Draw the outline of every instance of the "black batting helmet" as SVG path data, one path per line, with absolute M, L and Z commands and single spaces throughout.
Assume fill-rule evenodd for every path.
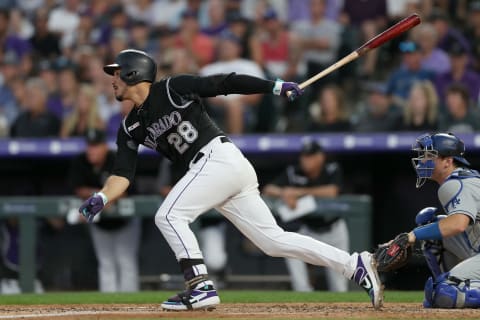
M 157 66 L 154 60 L 149 55 L 142 51 L 132 49 L 128 49 L 120 52 L 116 57 L 114 63 L 103 66 L 103 71 L 112 76 L 116 70 L 120 70 L 120 78 L 128 85 L 134 85 L 140 82 L 154 82 L 156 77 Z

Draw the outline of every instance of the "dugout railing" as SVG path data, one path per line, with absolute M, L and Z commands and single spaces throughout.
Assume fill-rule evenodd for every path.
M 75 215 L 81 202 L 78 198 L 49 196 L 43 197 L 18 197 L 0 197 L 0 218 L 15 217 L 19 220 L 20 231 L 19 236 L 19 281 L 22 292 L 33 292 L 33 285 L 36 267 L 36 257 L 35 252 L 37 235 L 36 224 L 36 219 L 43 217 L 64 217 L 67 221 Z M 351 251 L 358 251 L 372 248 L 371 232 L 372 224 L 372 204 L 371 197 L 367 195 L 342 195 L 336 198 L 328 199 L 316 198 L 316 210 L 309 214 L 313 217 L 344 217 L 347 222 L 350 234 Z M 152 217 L 163 200 L 158 196 L 134 196 L 121 199 L 115 205 L 111 207 L 108 215 L 104 214 L 102 218 L 107 218 L 111 216 L 129 216 Z M 265 197 L 266 201 L 274 213 L 278 204 L 277 200 Z M 219 214 L 213 210 L 200 217 L 212 217 Z M 194 221 L 192 228 L 196 226 Z

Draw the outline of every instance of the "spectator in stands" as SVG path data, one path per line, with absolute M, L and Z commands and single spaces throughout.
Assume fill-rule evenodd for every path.
M 476 0 L 470 2 L 468 9 L 468 19 L 466 20 L 466 24 L 464 33 L 469 42 L 471 46 L 471 56 L 472 66 L 476 72 L 480 72 L 480 1 Z
M 438 129 L 443 132 L 450 132 L 458 134 L 463 133 L 472 133 L 480 130 L 480 118 L 477 109 L 472 107 L 469 93 L 467 88 L 461 84 L 453 84 L 447 89 L 446 98 L 446 113 L 440 114 L 439 128 Z
M 80 47 L 87 46 L 91 46 L 97 35 L 96 25 L 96 21 L 92 13 L 90 8 L 86 7 L 80 10 L 79 15 L 79 23 L 77 27 L 73 36 L 73 42 L 72 46 L 73 50 L 72 55 L 76 55 L 76 49 Z
M 14 22 L 11 16 L 12 10 L 0 9 L 0 48 L 2 48 L 4 52 L 14 52 L 20 59 L 27 53 L 31 51 L 31 47 L 29 41 L 25 39 L 19 34 L 18 35 L 14 29 Z
M 27 81 L 26 86 L 28 94 L 24 111 L 21 113 L 12 125 L 10 135 L 13 137 L 56 137 L 59 135 L 60 125 L 60 120 L 52 113 L 48 109 L 46 104 L 48 91 L 44 82 L 39 78 L 32 78 Z
M 46 8 L 42 7 L 37 9 L 35 13 L 34 23 L 35 27 L 35 32 L 29 40 L 32 47 L 35 59 L 41 60 L 45 59 L 45 60 L 57 58 L 61 53 L 60 47 L 60 43 L 58 35 L 54 33 L 49 30 L 47 25 L 49 12 Z
M 264 23 L 262 24 L 263 28 L 259 29 L 254 37 L 260 50 L 257 50 L 258 54 L 252 58 L 262 67 L 266 73 L 268 78 L 274 79 L 279 78 L 283 79 L 287 81 L 295 80 L 297 75 L 297 69 L 300 51 L 300 45 L 299 38 L 293 33 L 285 29 L 282 23 L 278 18 L 277 14 L 272 8 L 265 12 L 263 17 Z
M 111 56 L 128 48 L 130 40 L 130 36 L 128 31 L 123 29 L 117 29 L 113 31 L 108 44 L 107 51 L 108 55 Z
M 401 118 L 401 113 L 398 107 L 392 103 L 387 93 L 386 86 L 382 83 L 371 82 L 366 85 L 368 95 L 366 103 L 366 106 L 359 110 L 358 114 L 353 115 L 352 119 L 353 129 L 359 132 L 387 132 L 396 130 L 400 126 Z
M 386 27 L 387 13 L 385 0 L 367 0 L 363 1 L 349 0 L 344 0 L 344 5 L 339 20 L 343 26 L 352 26 L 351 31 L 355 33 L 356 44 L 355 47 L 359 47 L 363 43 L 369 39 L 373 38 L 377 34 Z M 372 50 L 362 59 L 360 69 L 360 75 L 364 77 L 370 77 L 374 76 L 377 63 L 378 50 Z
M 144 21 L 140 20 L 138 21 L 134 21 L 131 27 L 130 32 L 130 42 L 129 47 L 144 51 L 150 54 L 153 54 L 159 50 L 158 46 L 155 42 L 150 39 L 150 30 L 148 24 Z
M 145 23 L 149 25 L 155 20 L 155 16 L 161 12 L 162 7 L 158 5 L 154 5 L 156 1 L 152 0 L 138 0 L 134 1 L 123 1 L 125 4 L 125 10 L 131 21 L 140 21 Z
M 208 21 L 207 25 L 202 28 L 202 33 L 207 35 L 211 37 L 217 37 L 228 28 L 226 13 L 226 1 L 222 0 L 207 0 L 207 7 Z
M 76 77 L 79 82 L 91 82 L 90 75 L 90 63 L 97 55 L 94 47 L 87 45 L 81 45 L 75 49 L 75 53 L 72 57 L 74 62 L 77 67 Z
M 77 96 L 72 111 L 64 120 L 61 128 L 60 135 L 63 138 L 75 136 L 85 136 L 89 130 L 96 129 L 103 129 L 105 125 L 100 116 L 98 111 L 97 98 L 96 92 L 92 86 L 87 84 L 81 84 L 79 87 Z
M 51 10 L 48 20 L 48 27 L 49 31 L 53 32 L 59 35 L 61 40 L 60 39 L 61 48 L 64 53 L 69 51 L 67 50 L 74 45 L 75 33 L 79 25 L 80 21 L 80 17 L 79 13 L 82 5 L 82 1 L 78 0 L 65 0 L 61 5 Z
M 153 4 L 153 12 L 155 12 L 155 16 L 154 14 L 149 21 L 155 28 L 167 29 L 171 28 L 173 29 L 178 27 L 179 21 L 181 14 L 186 7 L 186 4 L 184 0 L 166 0 L 162 1 L 155 1 Z
M 187 9 L 182 14 L 182 21 L 180 27 L 176 36 L 174 44 L 176 48 L 185 48 L 194 59 L 198 66 L 202 67 L 214 60 L 215 46 L 213 39 L 210 37 L 201 33 L 198 18 L 198 12 Z
M 452 83 L 461 83 L 468 89 L 470 101 L 479 102 L 480 84 L 480 74 L 474 71 L 469 68 L 469 56 L 466 48 L 459 42 L 451 42 L 448 51 L 451 62 L 451 71 L 436 77 L 435 82 L 438 93 L 442 102 L 444 102 L 447 89 Z
M 451 67 L 450 60 L 446 52 L 442 49 L 438 47 L 439 36 L 433 25 L 429 23 L 423 23 L 414 29 L 413 30 L 413 38 L 420 46 L 422 54 L 422 58 L 421 62 L 422 68 L 432 71 L 436 75 L 442 74 L 450 71 Z
M 347 132 L 351 130 L 351 126 L 349 118 L 350 114 L 346 103 L 344 94 L 341 88 L 334 85 L 328 85 L 320 91 L 317 101 L 311 105 L 310 104 L 309 110 L 311 122 L 306 131 L 315 132 Z
M 106 209 L 104 216 L 100 220 L 88 225 L 91 235 L 98 263 L 99 291 L 104 292 L 128 292 L 138 291 L 139 287 L 138 253 L 141 231 L 140 220 L 136 218 L 118 218 L 108 217 L 109 212 L 113 211 L 117 203 L 113 203 Z M 87 146 L 86 151 L 72 160 L 69 173 L 69 182 L 74 191 L 74 194 L 82 199 L 86 199 L 100 189 L 113 168 L 115 153 L 108 149 L 105 132 L 100 130 L 92 129 L 87 132 L 86 139 Z
M 38 77 L 42 79 L 45 83 L 48 88 L 48 94 L 49 98 L 57 94 L 58 89 L 57 74 L 54 63 L 50 60 L 44 59 L 46 60 L 42 60 L 36 61 L 36 66 Z
M 465 37 L 459 30 L 452 26 L 451 20 L 448 15 L 445 11 L 439 8 L 433 8 L 432 12 L 428 18 L 428 21 L 433 25 L 437 32 L 438 38 L 437 47 L 445 51 L 448 51 L 452 42 L 456 42 L 462 45 L 469 54 L 470 50 L 470 43 Z
M 21 113 L 27 104 L 29 92 L 27 91 L 26 84 L 24 79 L 20 77 L 15 77 L 12 81 L 10 85 L 13 95 L 15 99 L 15 105 L 18 111 L 18 113 Z
M 19 58 L 14 51 L 8 51 L 3 54 L 3 58 L 0 62 L 0 117 L 2 120 L 4 131 L 11 127 L 20 112 L 20 108 L 14 96 L 12 85 L 16 77 L 18 77 L 20 64 Z
M 408 99 L 403 109 L 403 123 L 398 130 L 411 131 L 434 132 L 437 129 L 438 121 L 439 99 L 433 84 L 427 80 L 416 82 L 411 89 Z
M 260 67 L 253 61 L 241 58 L 241 51 L 240 40 L 230 32 L 226 32 L 220 36 L 217 50 L 219 59 L 218 61 L 207 65 L 199 71 L 200 75 L 205 76 L 220 73 L 228 73 L 233 72 L 264 78 L 266 77 Z M 253 118 L 254 114 L 252 108 L 256 106 L 262 98 L 261 95 L 228 95 L 226 96 L 218 96 L 213 98 L 209 98 L 209 103 L 215 108 L 214 112 L 225 114 L 225 127 L 227 132 L 231 134 L 238 134 L 243 133 L 251 129 L 255 122 Z
M 310 20 L 297 22 L 293 26 L 293 30 L 299 35 L 301 46 L 303 50 L 303 59 L 306 65 L 306 78 L 310 78 L 330 65 L 337 60 L 337 56 L 342 28 L 337 22 L 326 18 L 326 7 L 325 0 L 310 0 L 310 7 L 311 15 Z M 318 89 L 327 83 L 334 81 L 335 73 L 332 74 L 314 83 L 311 87 L 310 91 L 313 95 L 310 99 L 312 102 L 316 97 Z
M 109 61 L 111 59 L 112 61 L 118 52 L 109 52 L 110 48 L 109 48 L 112 36 L 116 30 L 123 30 L 124 32 L 129 29 L 130 20 L 127 14 L 126 14 L 123 6 L 119 4 L 110 7 L 106 15 L 107 19 L 103 20 L 99 26 L 97 43 L 99 46 L 98 50 L 99 52 L 99 56 Z
M 108 123 L 110 118 L 115 114 L 120 112 L 120 102 L 116 100 L 114 94 L 111 89 L 111 81 L 107 76 L 106 78 L 103 69 L 104 62 L 99 56 L 94 56 L 89 59 L 86 72 L 88 81 L 94 88 L 96 92 L 97 102 L 98 108 L 98 112 L 101 118 L 104 123 Z
M 131 102 L 132 101 L 124 101 L 120 102 L 120 111 L 114 114 L 109 118 L 106 128 L 106 132 L 108 137 L 114 137 L 116 138 L 118 130 L 119 127 L 122 121 L 128 114 L 131 110 L 133 106 Z
M 275 211 L 285 210 L 286 214 L 279 214 L 286 230 L 300 233 L 345 250 L 349 251 L 349 235 L 345 220 L 339 217 L 328 218 L 308 216 L 315 209 L 310 207 L 303 212 L 304 216 L 297 219 L 286 218 L 287 214 L 294 214 L 293 210 L 302 210 L 300 206 L 306 201 L 315 201 L 314 198 L 335 198 L 341 193 L 343 176 L 341 168 L 337 162 L 327 162 L 327 155 L 320 144 L 314 141 L 306 141 L 302 146 L 298 165 L 288 166 L 282 174 L 263 188 L 263 194 L 281 199 L 283 203 Z M 287 258 L 285 259 L 291 279 L 292 289 L 296 291 L 312 291 L 313 287 L 308 275 L 307 265 L 299 260 Z M 328 289 L 332 291 L 343 292 L 348 291 L 348 282 L 344 277 L 332 270 L 326 270 Z
M 240 40 L 242 49 L 242 53 L 241 57 L 248 59 L 253 59 L 261 50 L 259 46 L 254 43 L 252 34 L 254 29 L 250 20 L 243 16 L 238 12 L 229 14 L 228 19 L 228 30 L 233 34 Z
M 76 74 L 76 65 L 70 60 L 62 56 L 55 61 L 56 79 L 58 86 L 58 92 L 50 97 L 48 100 L 48 109 L 55 114 L 59 119 L 63 120 L 73 110 L 73 106 L 77 96 L 78 88 L 78 80 Z
M 404 105 L 413 84 L 418 81 L 427 80 L 433 80 L 434 74 L 430 71 L 424 68 L 421 63 L 422 55 L 418 43 L 411 41 L 404 41 L 399 44 L 399 49 L 402 54 L 402 65 L 392 72 L 387 81 L 387 91 L 394 103 L 400 106 Z

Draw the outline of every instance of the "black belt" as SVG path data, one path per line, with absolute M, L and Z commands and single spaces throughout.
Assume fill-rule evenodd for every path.
M 194 164 L 198 162 L 205 154 L 201 152 L 198 152 L 194 157 L 192 161 L 192 164 Z M 220 139 L 221 143 L 231 143 L 231 141 L 228 137 L 224 136 L 220 136 Z

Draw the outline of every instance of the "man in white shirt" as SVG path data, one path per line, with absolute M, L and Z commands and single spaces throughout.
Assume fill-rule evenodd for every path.
M 244 74 L 264 78 L 265 76 L 259 65 L 251 60 L 241 58 L 241 42 L 236 36 L 229 32 L 225 32 L 220 37 L 217 49 L 218 55 L 218 61 L 204 66 L 199 72 L 201 76 L 206 76 L 218 73 L 228 73 L 235 72 L 238 74 Z M 251 108 L 257 106 L 261 99 L 261 95 L 239 95 L 233 94 L 231 95 L 214 97 L 209 99 L 209 103 L 220 112 L 225 113 L 225 130 L 231 134 L 239 134 L 244 132 L 254 123 L 254 113 Z

